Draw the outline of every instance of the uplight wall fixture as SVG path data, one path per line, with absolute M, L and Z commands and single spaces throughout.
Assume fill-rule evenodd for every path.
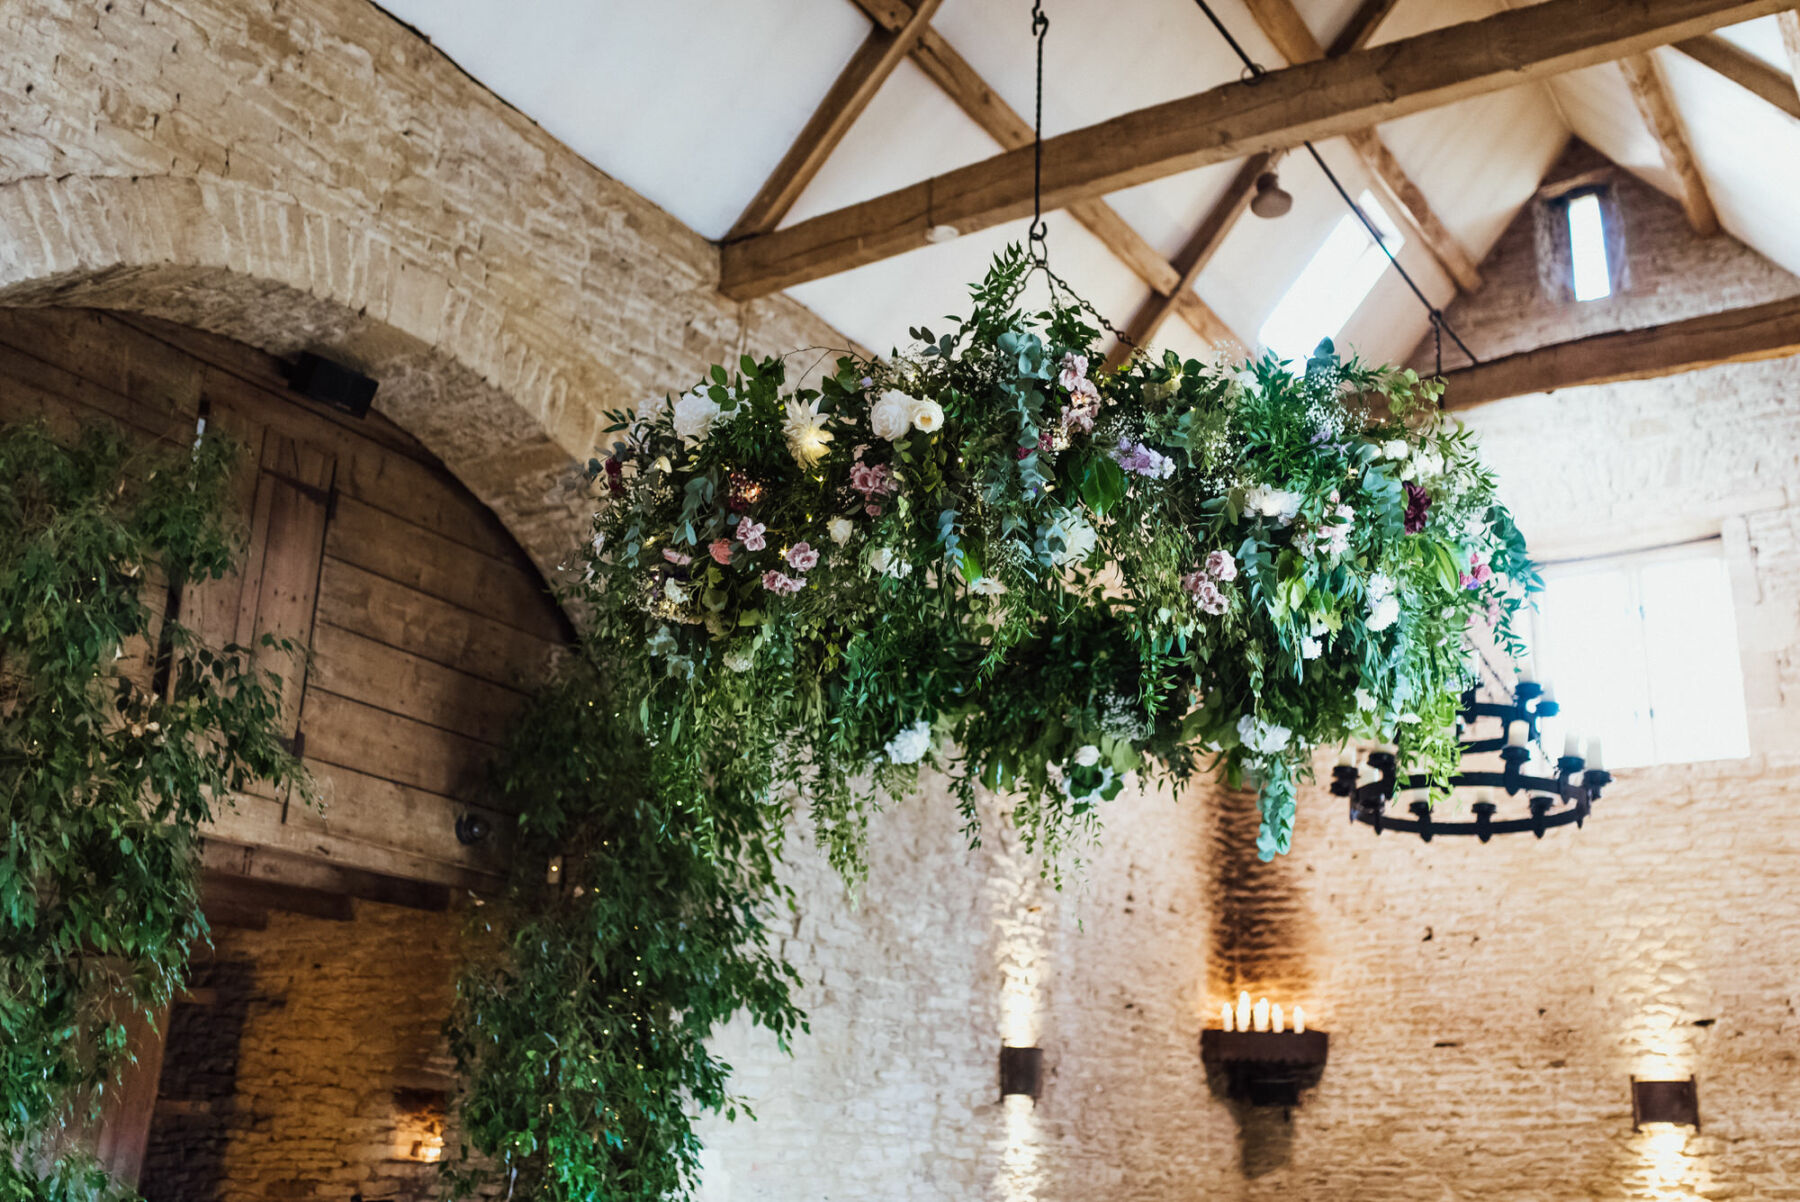
M 1637 1130 L 1648 1124 L 1668 1124 L 1700 1129 L 1696 1079 L 1691 1076 L 1684 1080 L 1643 1080 L 1634 1076 L 1632 1080 L 1633 1128 Z
M 1000 1051 L 999 1064 L 1000 1097 L 1027 1096 L 1035 1102 L 1041 1096 L 1043 1051 L 1040 1047 L 1003 1046 Z
M 1412 818 L 1396 817 L 1389 809 L 1404 792 L 1425 793 L 1432 784 L 1428 776 L 1410 773 L 1401 780 L 1394 749 L 1383 747 L 1368 753 L 1366 767 L 1377 775 L 1364 782 L 1365 769 L 1352 749 L 1346 748 L 1333 771 L 1331 793 L 1349 799 L 1349 820 L 1371 826 L 1379 834 L 1388 830 L 1417 835 L 1426 842 L 1438 836 L 1474 836 L 1485 843 L 1493 836 L 1529 832 L 1541 839 L 1548 829 L 1571 823 L 1581 827 L 1611 776 L 1604 768 L 1600 739 L 1589 739 L 1585 751 L 1577 736 L 1568 735 L 1554 764 L 1531 765 L 1533 745 L 1541 745 L 1541 721 L 1560 712 L 1553 691 L 1522 674 L 1509 701 L 1480 701 L 1477 689 L 1469 689 L 1461 698 L 1458 723 L 1462 756 L 1499 753 L 1501 770 L 1461 770 L 1450 778 L 1452 789 L 1470 789 L 1467 819 L 1437 818 L 1443 803 L 1420 797 L 1406 806 Z M 1524 815 L 1500 817 L 1500 803 L 1523 794 L 1526 803 Z M 1473 737 L 1478 720 L 1499 719 L 1499 733 Z

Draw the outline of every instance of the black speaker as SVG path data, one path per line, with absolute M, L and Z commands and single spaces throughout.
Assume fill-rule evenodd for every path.
M 289 369 L 289 385 L 293 390 L 311 400 L 326 404 L 355 417 L 366 417 L 378 387 L 378 381 L 341 364 L 309 352 L 300 352 Z

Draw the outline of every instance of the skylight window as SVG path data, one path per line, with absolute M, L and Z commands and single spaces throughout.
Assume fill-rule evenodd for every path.
M 1716 540 L 1643 555 L 1598 560 L 1547 570 L 1534 625 L 1534 656 L 1540 679 L 1554 684 L 1568 729 L 1602 738 L 1609 768 L 1739 758 L 1749 755 L 1742 675 L 1730 585 L 1720 543 Z
M 1343 216 L 1267 318 L 1258 335 L 1261 344 L 1285 359 L 1306 359 L 1322 339 L 1337 337 L 1388 267 L 1389 258 L 1354 212 Z M 1405 242 L 1394 222 L 1368 190 L 1363 192 L 1357 203 L 1380 232 L 1388 249 L 1397 255 Z
M 1583 302 L 1605 298 L 1612 294 L 1612 283 L 1607 251 L 1605 226 L 1599 192 L 1586 192 L 1570 199 L 1566 204 L 1567 221 L 1572 267 L 1572 280 L 1575 299 Z

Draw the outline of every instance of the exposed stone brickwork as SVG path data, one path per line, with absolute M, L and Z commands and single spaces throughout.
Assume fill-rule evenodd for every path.
M 425 1202 L 438 1196 L 436 1173 L 426 1158 L 441 1137 L 450 1066 L 440 1029 L 450 1008 L 460 917 L 357 902 L 355 921 L 339 922 L 276 912 L 265 930 L 229 928 L 217 932 L 214 960 L 195 975 L 195 1000 L 175 1006 L 143 1187 L 148 1202 L 289 1202 L 295 1200 Z
M 711 362 L 844 341 L 803 307 L 779 297 L 739 306 L 716 295 L 717 249 L 577 156 L 477 85 L 428 44 L 365 0 L 26 0 L 0 10 L 0 91 L 11 99 L 0 119 L 0 304 L 74 304 L 135 309 L 225 333 L 273 352 L 333 348 L 383 380 L 377 405 L 420 438 L 493 508 L 545 568 L 560 561 L 579 525 L 562 476 L 600 437 L 602 411 L 693 382 Z

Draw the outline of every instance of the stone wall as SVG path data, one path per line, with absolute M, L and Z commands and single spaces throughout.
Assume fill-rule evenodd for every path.
M 284 354 L 301 347 L 334 352 L 381 379 L 378 407 L 427 444 L 549 570 L 564 556 L 581 526 L 563 476 L 600 438 L 603 410 L 692 384 L 712 362 L 844 341 L 800 305 L 779 297 L 739 305 L 717 295 L 718 250 L 490 95 L 417 35 L 365 0 L 23 0 L 0 9 L 0 243 L 0 305 L 70 304 L 145 311 Z
M 221 928 L 211 962 L 198 966 L 189 996 L 174 1007 L 142 1189 L 148 1202 L 279 1202 L 311 1199 L 425 1202 L 438 1196 L 432 1161 L 442 1150 L 444 1102 L 451 1068 L 440 1030 L 451 1003 L 460 916 L 357 901 L 351 922 L 275 912 L 264 929 Z

